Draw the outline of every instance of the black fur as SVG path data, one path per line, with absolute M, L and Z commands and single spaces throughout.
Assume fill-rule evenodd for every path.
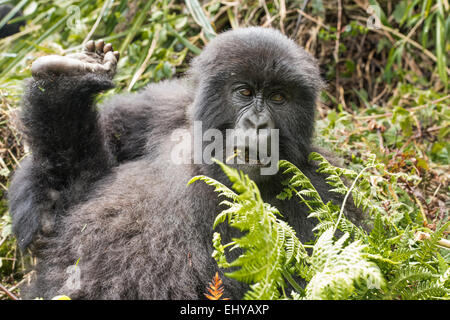
M 179 128 L 190 128 L 194 120 L 202 120 L 204 128 L 225 129 L 235 123 L 235 114 L 227 103 L 227 87 L 237 78 L 265 85 L 283 85 L 292 91 L 295 107 L 272 114 L 280 132 L 280 158 L 291 161 L 310 177 L 325 200 L 333 199 L 323 178 L 315 172 L 316 167 L 307 161 L 313 129 L 315 102 L 322 86 L 316 61 L 293 42 L 272 29 L 249 28 L 223 33 L 211 42 L 194 62 L 188 77 L 150 85 L 139 93 L 115 96 L 97 110 L 92 102 L 95 94 L 112 86 L 110 81 L 99 75 L 64 77 L 48 80 L 30 81 L 23 102 L 22 116 L 27 140 L 33 153 L 16 172 L 9 191 L 9 199 L 14 231 L 22 248 L 30 247 L 37 258 L 36 278 L 27 289 L 24 297 L 51 297 L 61 293 L 80 299 L 202 299 L 205 287 L 218 268 L 212 257 L 212 222 L 219 211 L 217 195 L 203 182 L 186 187 L 187 180 L 196 175 L 203 174 L 227 182 L 217 165 L 176 165 L 171 163 L 170 152 L 175 143 L 169 139 L 172 130 Z M 295 200 L 282 202 L 275 197 L 281 191 L 280 175 L 258 181 L 263 199 L 279 208 L 303 242 L 311 238 L 314 221 L 306 218 L 308 211 Z M 75 291 L 68 286 L 66 269 L 77 262 L 81 275 L 81 288 Z M 241 298 L 246 289 L 245 285 L 224 278 L 226 297 Z M 231 235 L 225 226 L 221 226 L 221 232 Z

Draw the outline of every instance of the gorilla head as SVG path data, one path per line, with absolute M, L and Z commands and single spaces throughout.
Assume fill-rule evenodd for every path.
M 225 129 L 248 131 L 247 140 L 238 140 L 237 148 L 245 163 L 237 166 L 256 180 L 261 179 L 258 168 L 262 165 L 259 161 L 249 164 L 249 147 L 256 146 L 261 139 L 269 139 L 266 144 L 270 147 L 270 129 L 278 129 L 279 136 L 276 143 L 280 142 L 279 149 L 279 158 L 301 164 L 305 161 L 309 152 L 309 147 L 313 129 L 316 99 L 323 85 L 315 59 L 304 50 L 276 30 L 255 27 L 226 32 L 215 38 L 193 62 L 191 72 L 196 83 L 197 93 L 195 99 L 192 118 L 196 121 L 202 121 L 203 129 L 216 128 L 225 133 Z

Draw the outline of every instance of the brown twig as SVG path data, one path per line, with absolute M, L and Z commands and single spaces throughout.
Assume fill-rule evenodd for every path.
M 302 16 L 306 15 L 305 14 L 304 12 L 309 1 L 310 0 L 303 0 L 303 4 L 301 10 L 296 10 L 300 12 L 299 13 L 296 23 L 294 31 L 294 36 L 297 36 L 299 29 Z
M 281 32 L 284 34 L 286 34 L 285 29 L 285 25 L 284 21 L 286 17 L 286 4 L 284 0 L 280 0 L 280 6 L 279 10 L 280 20 L 279 24 Z
M 18 300 L 20 299 L 16 296 L 5 287 L 1 284 L 0 285 L 0 290 L 1 290 L 7 294 L 5 295 L 7 295 L 13 300 Z
M 297 12 L 302 16 L 311 21 L 315 23 L 321 27 L 329 31 L 330 27 L 324 24 L 319 20 L 309 15 L 302 10 L 300 9 L 296 9 Z M 298 31 L 294 33 L 295 35 L 296 33 L 297 35 Z M 300 24 L 299 25 L 300 27 Z
M 28 275 L 25 275 L 22 280 L 14 285 L 8 289 L 11 293 L 12 292 L 20 286 L 25 282 L 28 280 L 28 278 L 27 280 Z M 7 293 L 1 292 L 0 293 L 0 297 L 6 294 Z M 20 301 L 20 298 L 19 299 Z

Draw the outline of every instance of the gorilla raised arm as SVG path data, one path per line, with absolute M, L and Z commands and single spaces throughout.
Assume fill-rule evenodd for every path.
M 204 174 L 227 183 L 218 166 L 199 163 L 189 158 L 184 164 L 173 163 L 172 151 L 178 144 L 170 138 L 174 132 L 181 129 L 193 134 L 196 121 L 201 121 L 203 130 L 214 129 L 224 133 L 229 129 L 279 129 L 279 158 L 291 161 L 309 176 L 325 201 L 333 199 L 323 177 L 316 173 L 314 164 L 307 162 L 313 130 L 315 103 L 322 85 L 316 62 L 309 54 L 274 29 L 248 28 L 223 33 L 213 40 L 195 60 L 189 73 L 185 78 L 150 85 L 139 93 L 113 97 L 97 110 L 93 102 L 96 94 L 111 87 L 118 57 L 110 45 L 101 41 L 88 43 L 83 53 L 63 57 L 51 56 L 39 58 L 32 66 L 33 79 L 29 81 L 22 108 L 24 133 L 32 152 L 15 174 L 8 194 L 14 230 L 22 249 L 29 246 L 37 258 L 36 277 L 26 291 L 25 297 L 49 297 L 63 293 L 74 299 L 202 299 L 205 286 L 218 268 L 212 257 L 212 222 L 220 210 L 216 194 L 208 185 L 198 183 L 186 188 L 186 183 L 195 175 Z M 235 165 L 248 173 L 259 185 L 263 199 L 278 208 L 303 241 L 311 238 L 314 221 L 306 218 L 307 210 L 295 201 L 280 201 L 275 198 L 281 189 L 279 173 L 264 176 L 258 173 L 264 165 L 259 160 L 250 163 L 247 144 L 241 148 L 244 163 Z M 247 286 L 224 278 L 226 292 L 232 298 L 241 298 Z M 262 140 L 261 134 L 250 135 L 250 144 Z M 230 234 L 225 225 L 220 232 Z M 70 268 L 77 263 L 77 271 Z

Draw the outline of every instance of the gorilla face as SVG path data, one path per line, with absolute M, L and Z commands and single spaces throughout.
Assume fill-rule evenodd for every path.
M 204 129 L 215 128 L 225 133 L 229 128 L 236 131 L 237 141 L 225 141 L 224 146 L 235 143 L 234 151 L 237 159 L 237 167 L 250 175 L 254 179 L 259 180 L 259 168 L 270 164 L 262 161 L 259 152 L 254 151 L 257 146 L 264 145 L 268 156 L 273 159 L 271 146 L 277 145 L 277 159 L 285 159 L 298 164 L 306 160 L 313 130 L 316 98 L 323 85 L 315 59 L 293 42 L 277 31 L 263 28 L 247 28 L 227 32 L 214 39 L 193 62 L 191 74 L 198 87 L 192 118 L 196 121 L 201 121 Z M 274 141 L 274 129 L 278 131 L 277 141 Z
M 229 148 L 226 150 L 232 150 L 236 157 L 236 163 L 240 165 L 240 169 L 250 173 L 260 167 L 268 167 L 278 161 L 279 145 L 279 127 L 275 122 L 277 111 L 280 108 L 285 108 L 289 106 L 288 95 L 283 88 L 279 88 L 272 86 L 267 87 L 257 83 L 238 81 L 232 85 L 227 101 L 231 106 L 235 115 L 234 124 L 234 132 L 237 139 L 230 139 L 227 135 L 225 145 Z M 234 143 L 234 146 L 229 147 L 229 143 Z M 272 174 L 276 173 L 276 170 L 272 170 Z

